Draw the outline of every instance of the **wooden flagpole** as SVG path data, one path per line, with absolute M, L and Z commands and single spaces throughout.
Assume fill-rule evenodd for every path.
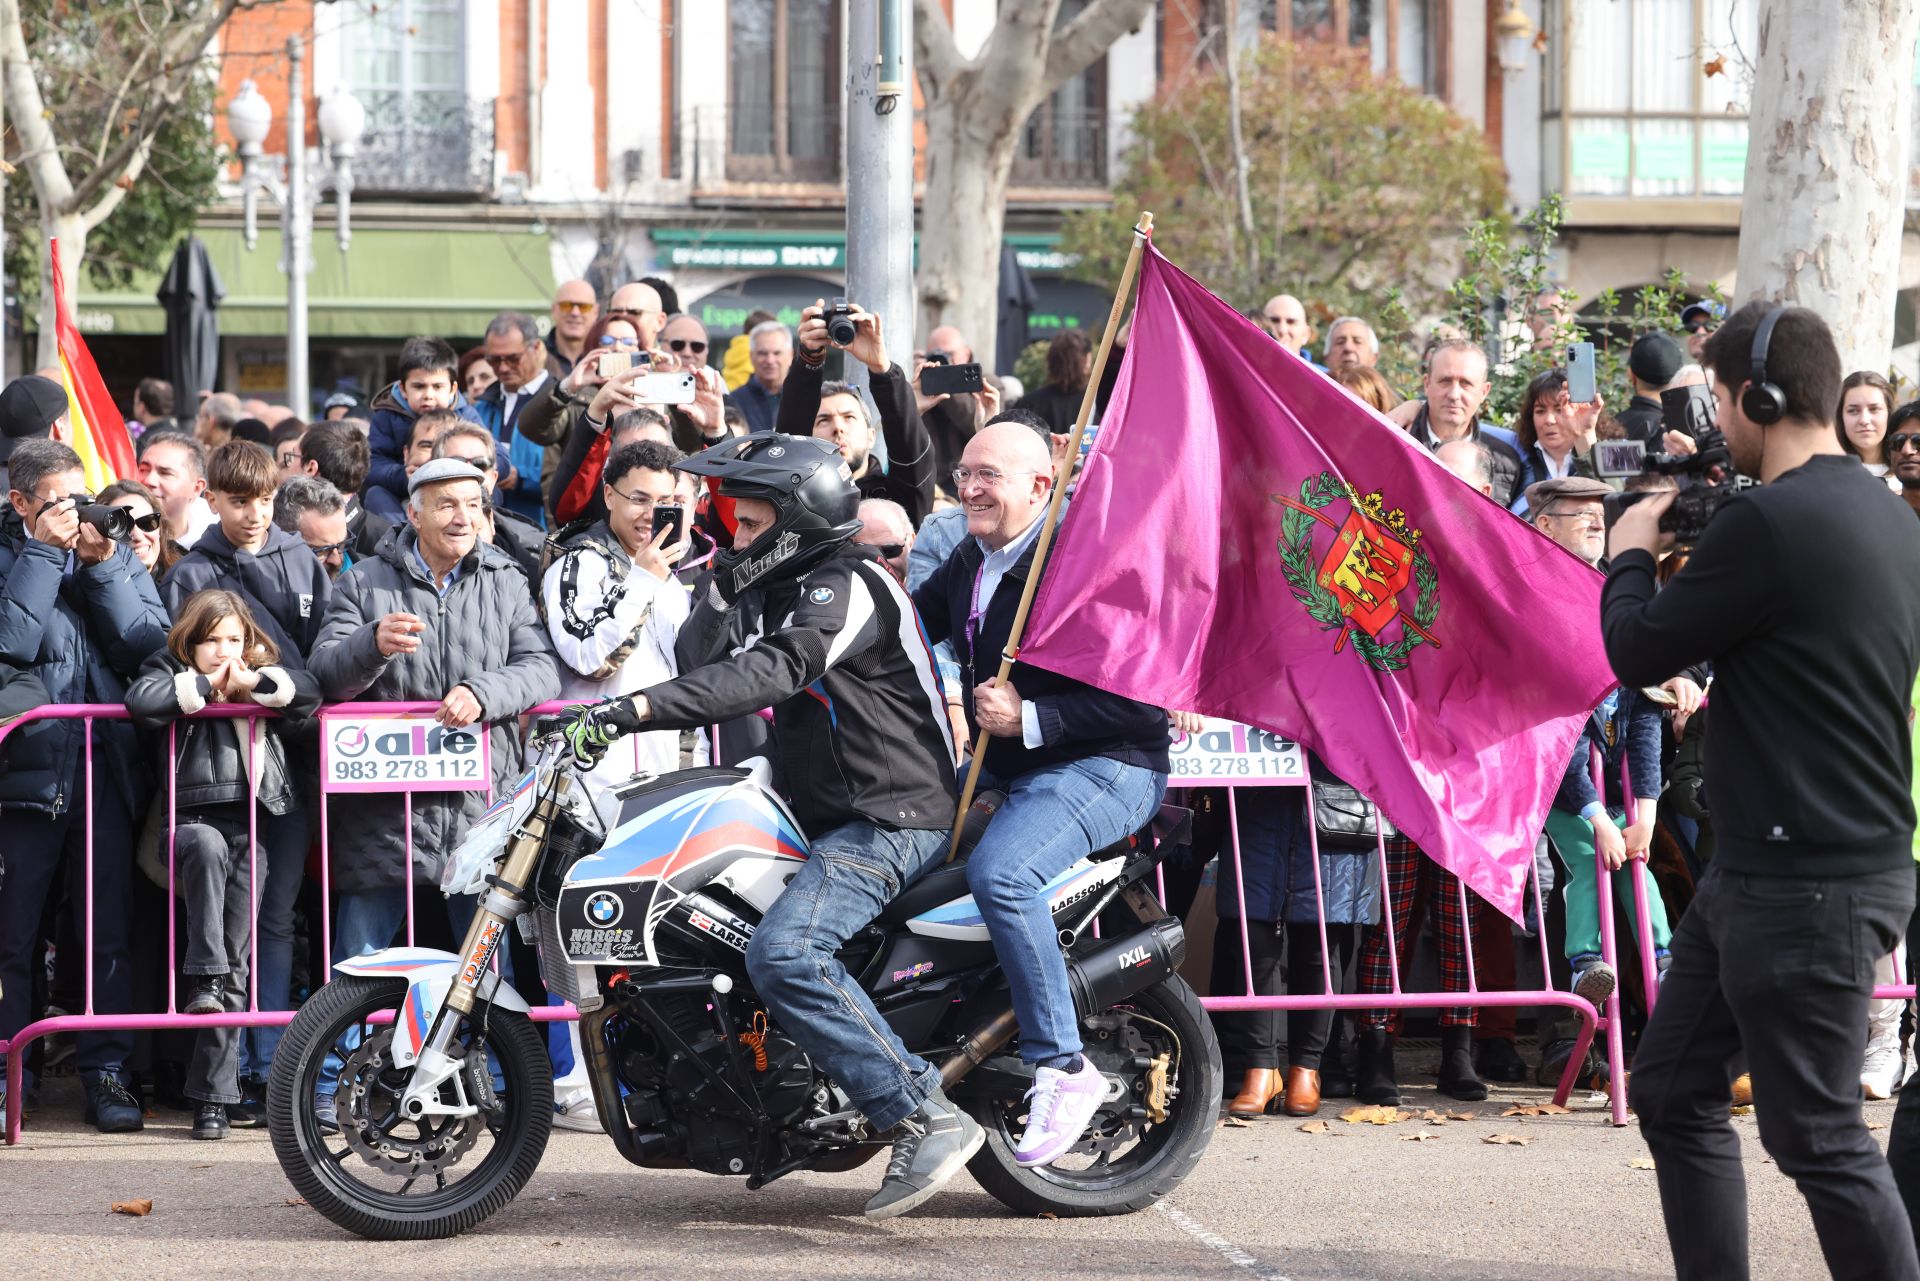
M 1072 476 L 1119 324 L 1131 295 L 1142 254 L 1153 229 L 1153 213 L 1144 210 L 1133 232 L 1134 241 L 1112 304 L 1103 336 L 1096 352 L 1069 445 L 1057 466 L 1053 491 L 1035 547 L 1034 557 L 993 685 L 998 686 L 1008 682 L 1062 510 L 1067 486 Z M 969 770 L 959 801 L 946 862 L 952 862 L 958 851 L 965 817 L 974 797 L 990 735 L 983 729 L 978 733 Z

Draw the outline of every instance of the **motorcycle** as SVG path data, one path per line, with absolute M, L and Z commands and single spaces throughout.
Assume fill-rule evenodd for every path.
M 808 856 L 807 843 L 787 808 L 757 769 L 699 768 L 635 779 L 617 791 L 617 820 L 604 834 L 554 723 L 536 722 L 532 768 L 478 820 L 448 862 L 441 889 L 480 897 L 459 955 L 407 946 L 345 960 L 290 1024 L 273 1059 L 266 1114 L 276 1158 L 301 1197 L 336 1224 L 370 1240 L 446 1238 L 473 1228 L 514 1198 L 538 1166 L 554 1123 L 550 1062 L 525 1000 L 490 968 L 510 926 L 534 943 L 547 990 L 573 1004 L 599 1119 L 621 1155 L 637 1166 L 743 1176 L 751 1190 L 797 1170 L 848 1171 L 890 1147 L 756 996 L 744 960 L 755 926 Z M 1149 890 L 1162 845 L 1190 840 L 1190 814 L 1167 806 L 1147 829 L 1070 867 L 1047 886 L 1088 1057 L 1107 1079 L 1107 1097 L 1078 1144 L 1054 1166 L 1022 1170 L 1013 1159 L 1035 1073 L 1017 1057 L 1018 1030 L 1002 972 L 957 858 L 907 886 L 840 955 L 905 1045 L 940 1068 L 944 1090 L 985 1128 L 987 1140 L 968 1166 L 979 1186 L 1021 1215 L 1080 1216 L 1134 1212 L 1169 1194 L 1196 1165 L 1211 1139 L 1223 1083 L 1218 1041 L 1194 993 L 1178 975 L 1185 935 Z M 970 810 L 961 849 L 970 849 L 998 801 L 989 794 Z M 331 1083 L 337 1133 L 316 1106 Z

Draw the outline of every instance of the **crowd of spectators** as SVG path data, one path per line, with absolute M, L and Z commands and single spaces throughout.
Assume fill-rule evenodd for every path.
M 393 943 L 414 890 L 431 887 L 486 792 L 322 798 L 313 711 L 324 700 L 425 701 L 446 728 L 485 727 L 496 788 L 518 772 L 521 715 L 539 702 L 627 693 L 676 676 L 675 637 L 710 556 L 731 541 L 729 505 L 674 464 L 735 434 L 777 430 L 831 441 L 861 493 L 859 542 L 911 593 L 937 578 L 968 538 L 954 474 L 988 423 L 1016 423 L 1060 458 L 1093 379 L 1093 346 L 1073 330 L 1051 341 L 1044 383 L 1026 392 L 987 371 L 977 393 L 923 395 L 924 370 L 973 358 L 966 335 L 942 326 L 909 355 L 888 343 L 881 316 L 854 307 L 852 341 L 832 343 L 822 305 L 806 308 L 796 329 L 758 312 L 724 345 L 655 282 L 626 283 L 603 302 L 583 280 L 557 290 L 547 333 L 526 312 L 502 312 L 467 352 L 434 335 L 408 339 L 371 401 L 338 393 L 309 424 L 292 409 L 219 392 L 188 408 L 157 378 L 140 382 L 129 419 L 140 470 L 96 496 L 134 522 L 120 542 L 78 518 L 86 487 L 79 457 L 59 440 L 67 399 L 47 378 L 20 378 L 0 392 L 0 455 L 10 499 L 0 527 L 0 661 L 10 710 L 40 702 L 125 704 L 133 720 L 23 725 L 0 744 L 0 805 L 9 827 L 0 878 L 0 1037 L 48 1013 L 161 1008 L 175 965 L 184 1012 L 291 1009 L 336 961 Z M 1517 985 L 1515 940 L 1545 931 L 1564 967 L 1547 979 L 1600 1002 L 1618 978 L 1600 957 L 1594 861 L 1649 860 L 1656 963 L 1713 845 L 1698 783 L 1708 671 L 1688 671 L 1652 689 L 1616 691 L 1593 710 L 1536 852 L 1546 917 L 1516 926 L 1475 897 L 1315 761 L 1316 788 L 1246 791 L 1238 799 L 1239 884 L 1225 796 L 1191 791 L 1196 840 L 1168 864 L 1169 905 L 1183 913 L 1213 884 L 1213 991 L 1351 993 L 1357 1014 L 1219 1015 L 1233 1113 L 1313 1115 L 1323 1096 L 1397 1102 L 1399 1013 L 1363 1001 L 1409 979 L 1421 933 L 1431 935 L 1442 990 Z M 1490 368 L 1480 346 L 1443 335 L 1424 352 L 1416 395 L 1404 400 L 1379 371 L 1380 339 L 1361 317 L 1335 319 L 1320 347 L 1301 301 L 1282 292 L 1252 317 L 1280 344 L 1400 427 L 1468 486 L 1603 570 L 1605 495 L 1590 456 L 1602 434 L 1687 450 L 1661 421 L 1659 393 L 1703 380 L 1695 354 L 1718 312 L 1690 307 L 1686 337 L 1644 334 L 1630 348 L 1630 404 L 1575 403 L 1564 369 L 1533 378 L 1509 427 L 1485 420 Z M 81 1073 L 88 1119 L 107 1131 L 139 1129 L 149 1100 L 190 1108 L 197 1138 L 256 1123 L 278 1032 L 267 1028 L 146 1037 L 96 1032 L 35 1042 L 27 1080 L 65 1066 Z M 1521 1055 L 1514 1012 L 1440 1011 L 1440 1088 L 1457 1099 L 1485 1098 L 1488 1081 L 1556 1080 L 1573 1047 L 1565 1012 L 1541 1011 L 1536 1062 Z M 1896 407 L 1887 379 L 1865 371 L 1848 378 L 1833 427 L 1844 445 L 1920 513 L 1920 403 Z M 760 727 L 632 734 L 587 780 L 596 805 L 630 774 L 740 758 Z M 216 701 L 271 708 L 268 767 L 251 781 L 235 724 L 184 718 Z M 598 1129 L 576 1045 L 562 1029 L 551 1036 L 560 1123 Z M 1878 1011 L 1862 1081 L 1871 1097 L 1890 1095 L 1904 1064 L 1897 1012 Z M 165 749 L 171 730 L 178 763 L 172 848 L 182 947 L 168 956 Z M 943 628 L 938 649 L 956 750 L 968 751 L 961 665 Z M 327 802 L 333 937 L 319 940 L 318 886 L 309 871 Z M 413 917 L 425 937 L 457 938 L 474 907 L 461 897 Z M 506 971 L 541 1001 L 536 968 L 524 952 Z M 828 375 L 833 360 L 865 369 L 864 391 Z M 1092 392 L 1098 419 L 1125 345 Z M 92 939 L 91 993 L 80 991 L 81 939 Z M 1586 772 L 1590 748 L 1608 765 L 1599 791 Z

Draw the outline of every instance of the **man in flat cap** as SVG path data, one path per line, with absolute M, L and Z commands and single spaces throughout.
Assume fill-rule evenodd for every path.
M 1604 482 L 1586 477 L 1571 476 L 1538 482 L 1526 490 L 1528 520 L 1550 538 L 1589 564 L 1598 567 L 1605 553 L 1606 537 L 1603 499 L 1614 490 Z

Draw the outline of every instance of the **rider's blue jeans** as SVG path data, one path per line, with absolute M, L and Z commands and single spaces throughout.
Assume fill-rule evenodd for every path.
M 1039 769 L 1009 780 L 982 779 L 981 788 L 1004 791 L 1007 799 L 967 861 L 967 879 L 1006 976 L 1019 1026 L 1019 1055 L 1032 1065 L 1080 1052 L 1082 1044 L 1065 961 L 1047 902 L 1047 884 L 1080 859 L 1141 829 L 1157 811 L 1167 787 L 1167 774 L 1107 758 L 1093 757 Z
M 835 828 L 812 841 L 808 860 L 767 913 L 751 939 L 746 962 L 756 990 L 780 1018 L 782 1027 L 804 1048 L 815 1064 L 843 1088 L 876 1131 L 887 1130 L 912 1113 L 939 1084 L 939 1070 L 909 1052 L 835 954 L 906 886 L 945 856 L 949 834 L 944 831 L 888 831 L 862 821 Z

